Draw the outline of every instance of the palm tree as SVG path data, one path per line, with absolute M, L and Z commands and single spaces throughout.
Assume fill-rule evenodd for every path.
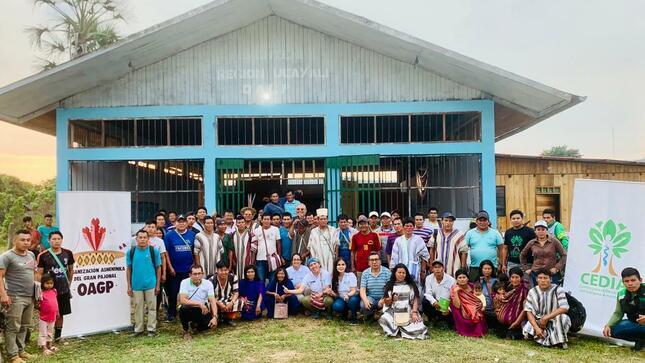
M 587 246 L 592 249 L 594 255 L 599 255 L 598 265 L 591 272 L 598 273 L 604 265 L 610 274 L 614 276 L 619 275 L 614 271 L 613 262 L 614 257 L 621 258 L 621 255 L 629 251 L 624 247 L 631 241 L 631 232 L 626 231 L 627 227 L 621 223 L 617 226 L 613 220 L 609 219 L 604 223 L 601 221 L 596 223 L 589 231 L 589 237 L 592 243 Z
M 118 5 L 112 0 L 33 0 L 36 6 L 46 6 L 53 11 L 56 15 L 49 25 L 39 26 L 33 26 L 26 29 L 34 46 L 44 52 L 45 58 L 39 58 L 43 69 L 53 68 L 59 63 L 74 59 L 116 42 L 120 38 L 114 25 L 125 20 Z

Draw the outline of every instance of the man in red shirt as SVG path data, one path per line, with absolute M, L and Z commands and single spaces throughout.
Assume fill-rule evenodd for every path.
M 352 236 L 350 249 L 353 266 L 357 276 L 357 280 L 360 281 L 362 272 L 365 270 L 370 268 L 369 263 L 369 256 L 372 251 L 374 251 L 380 254 L 381 252 L 381 244 L 378 235 L 370 230 L 370 227 L 368 223 L 368 219 L 364 216 L 359 216 L 358 221 L 359 233 L 357 233 Z

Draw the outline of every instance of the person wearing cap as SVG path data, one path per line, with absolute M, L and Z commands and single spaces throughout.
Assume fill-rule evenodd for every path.
M 253 241 L 252 237 L 252 233 L 245 222 L 245 218 L 241 214 L 236 216 L 236 231 L 233 233 L 232 238 L 234 247 L 233 262 L 233 271 L 236 276 L 244 276 L 244 271 L 247 266 L 251 265 L 255 265 L 257 249 L 257 241 Z
M 534 229 L 527 226 L 523 223 L 524 213 L 520 210 L 512 210 L 509 215 L 511 223 L 511 228 L 507 229 L 504 235 L 504 244 L 502 252 L 502 272 L 506 272 L 515 267 L 521 267 L 520 262 L 520 256 L 521 252 L 528 243 L 528 242 L 536 237 Z
M 365 216 L 361 216 L 357 219 L 359 232 L 353 235 L 351 241 L 352 263 L 355 271 L 356 271 L 358 280 L 361 280 L 362 273 L 370 267 L 369 259 L 372 252 L 376 252 L 380 257 L 381 249 L 380 240 L 377 234 L 371 231 L 368 224 L 368 220 Z
M 413 234 L 414 226 L 414 222 L 410 219 L 406 219 L 403 223 L 404 234 L 396 239 L 392 250 L 392 254 L 389 267 L 392 269 L 399 264 L 404 264 L 407 268 L 410 274 L 420 288 L 425 280 L 428 260 L 430 256 L 425 243 L 420 237 Z
M 334 244 L 338 246 L 338 257 L 342 259 L 345 263 L 347 272 L 353 272 L 352 266 L 351 249 L 351 238 L 357 231 L 349 226 L 348 219 L 347 215 L 342 214 L 337 217 L 338 227 L 335 231 L 333 236 Z
M 188 224 L 185 216 L 181 215 L 177 217 L 177 224 L 175 229 L 165 234 L 164 242 L 168 256 L 168 266 L 167 264 L 168 276 L 166 289 L 167 293 L 168 301 L 167 321 L 174 321 L 177 311 L 177 298 L 181 282 L 182 281 L 189 278 L 191 267 L 195 262 L 195 257 L 193 253 L 195 237 L 196 235 L 192 230 L 188 229 Z
M 396 234 L 392 226 L 392 220 L 390 212 L 383 212 L 380 216 L 380 220 L 381 224 L 375 231 L 379 237 L 382 249 L 381 253 L 382 263 L 384 266 L 389 267 L 388 255 L 386 252 L 387 243 L 388 239 L 391 235 Z
M 369 227 L 372 232 L 377 232 L 379 225 L 379 213 L 376 211 L 371 211 L 368 216 L 369 226 Z
M 320 262 L 317 258 L 312 257 L 308 259 L 308 267 L 310 271 L 306 274 L 301 283 L 294 289 L 284 289 L 286 293 L 297 295 L 304 294 L 301 303 L 305 309 L 311 312 L 315 318 L 320 318 L 320 314 L 324 311 L 328 313 L 328 317 L 331 321 L 332 315 L 332 309 L 333 299 L 331 295 L 331 282 L 332 278 L 331 274 L 321 267 Z M 321 309 L 320 302 L 321 302 L 325 309 Z M 313 304 L 311 300 L 315 300 Z
M 560 272 L 565 266 L 567 253 L 561 243 L 555 238 L 549 235 L 547 222 L 543 220 L 538 220 L 534 226 L 535 228 L 536 238 L 530 241 L 522 251 L 520 255 L 520 261 L 524 272 L 530 276 L 533 287 L 537 282 L 537 276 L 536 272 L 541 269 L 548 269 L 552 281 L 555 285 L 559 282 Z M 527 261 L 527 257 L 530 253 L 533 257 L 533 262 L 530 266 Z
M 214 219 L 210 216 L 205 216 L 203 224 L 204 230 L 197 234 L 195 238 L 195 245 L 194 249 L 195 261 L 195 265 L 201 266 L 206 277 L 209 278 L 216 273 L 215 265 L 219 262 L 224 248 L 223 247 L 222 242 L 215 230 Z
M 226 232 L 228 229 L 228 225 L 223 217 L 215 219 L 216 228 L 216 232 L 220 241 L 222 248 L 220 251 L 220 255 L 219 260 L 228 265 L 230 270 L 232 270 L 233 258 L 235 251 L 232 236 Z
M 439 259 L 435 259 L 431 264 L 432 273 L 426 278 L 425 285 L 425 292 L 422 304 L 423 313 L 428 317 L 429 322 L 440 320 L 445 321 L 451 326 L 453 322 L 448 305 L 450 301 L 450 292 L 452 288 L 457 282 L 454 278 L 445 272 L 445 268 L 443 262 Z
M 428 244 L 430 251 L 431 259 L 441 261 L 444 266 L 444 271 L 449 275 L 453 276 L 459 268 L 467 268 L 467 263 L 468 247 L 464 241 L 465 237 L 464 233 L 453 226 L 456 218 L 451 212 L 445 212 L 442 216 L 442 222 L 441 227 L 434 238 L 431 238 Z
M 310 256 L 318 259 L 321 266 L 327 272 L 332 273 L 335 267 L 334 264 L 334 260 L 338 254 L 338 246 L 337 241 L 333 237 L 336 232 L 336 228 L 328 225 L 328 210 L 325 208 L 321 208 L 317 210 L 318 222 L 318 226 L 312 229 L 310 235 L 307 247 Z
M 501 252 L 503 244 L 503 240 L 500 233 L 495 229 L 490 227 L 489 216 L 488 212 L 481 210 L 476 217 L 476 228 L 469 230 L 465 236 L 465 242 L 469 249 L 470 256 L 469 277 L 470 281 L 474 282 L 479 280 L 479 272 L 481 261 L 490 260 L 498 269 L 502 259 L 497 256 L 501 256 Z

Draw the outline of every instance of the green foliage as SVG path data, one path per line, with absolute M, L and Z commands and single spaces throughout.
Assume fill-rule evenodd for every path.
M 31 216 L 34 221 L 34 227 L 43 223 L 43 215 L 47 213 L 55 214 L 55 179 L 46 181 L 40 184 L 32 184 L 7 175 L 0 175 L 0 240 L 3 245 L 8 243 L 15 230 L 19 229 L 22 225 L 22 218 L 25 216 Z
M 561 145 L 559 146 L 554 146 L 549 149 L 544 150 L 540 155 L 543 156 L 568 157 L 579 158 L 582 156 L 579 151 L 579 149 L 569 149 L 567 145 Z
M 33 46 L 42 51 L 45 56 L 39 58 L 43 70 L 53 68 L 60 62 L 71 60 L 117 42 L 120 38 L 115 26 L 124 19 L 121 9 L 113 0 L 32 0 L 36 6 L 45 6 L 54 16 L 48 25 L 40 25 L 29 27 L 25 30 L 30 36 Z
M 605 222 L 599 221 L 589 231 L 589 238 L 591 243 L 587 246 L 593 250 L 594 255 L 600 253 L 604 245 L 606 244 L 611 247 L 611 251 L 613 255 L 619 258 L 625 253 L 629 251 L 625 246 L 627 246 L 631 240 L 631 232 L 627 231 L 627 227 L 621 223 L 617 225 L 611 218 Z

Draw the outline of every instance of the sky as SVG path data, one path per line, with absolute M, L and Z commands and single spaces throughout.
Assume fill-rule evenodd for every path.
M 583 157 L 628 160 L 645 159 L 645 109 L 640 101 L 645 75 L 645 22 L 641 21 L 645 10 L 645 1 L 619 0 L 610 1 L 600 0 L 537 1 L 525 0 L 453 0 L 449 1 L 425 0 L 319 0 L 324 3 L 359 15 L 441 46 L 567 92 L 588 97 L 586 101 L 496 144 L 496 152 L 529 155 L 536 155 L 552 146 L 565 144 L 580 151 Z M 37 52 L 31 46 L 24 30 L 27 26 L 44 23 L 51 14 L 27 0 L 3 0 L 0 6 L 0 87 L 9 84 L 37 72 Z M 0 122 L 0 172 L 33 182 L 55 177 L 55 138 Z M 122 33 L 128 35 L 207 3 L 211 0 L 119 0 L 125 5 L 128 22 L 120 28 Z

